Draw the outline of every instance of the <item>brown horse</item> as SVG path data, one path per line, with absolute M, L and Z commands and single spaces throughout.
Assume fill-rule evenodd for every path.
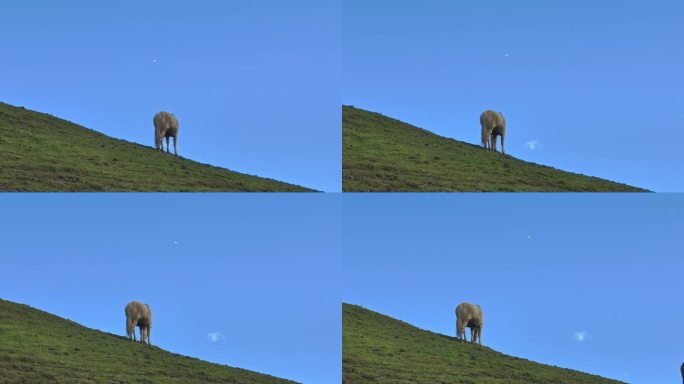
M 132 301 L 126 305 L 125 309 L 126 321 L 126 332 L 131 341 L 135 341 L 135 327 L 138 326 L 141 334 L 140 341 L 149 345 L 151 345 L 150 338 L 150 334 L 152 323 L 152 314 L 149 305 L 141 303 L 136 301 Z
M 167 153 L 170 151 L 169 146 L 169 138 L 173 136 L 174 148 L 174 153 L 177 157 L 177 145 L 179 126 L 178 121 L 174 115 L 170 113 L 161 111 L 154 115 L 153 121 L 155 129 L 155 149 L 163 151 L 163 145 L 162 141 L 165 137 L 166 141 Z
M 483 314 L 480 306 L 464 302 L 459 304 L 456 308 L 455 312 L 456 316 L 456 332 L 459 339 L 463 341 L 467 341 L 465 333 L 465 328 L 468 327 L 471 331 L 471 341 L 473 344 L 477 343 L 481 346 L 481 333 L 483 325 Z
M 481 131 L 481 138 L 483 147 L 497 152 L 497 136 L 501 137 L 502 154 L 505 154 L 504 141 L 506 130 L 506 122 L 502 114 L 498 112 L 490 110 L 486 110 L 480 115 Z

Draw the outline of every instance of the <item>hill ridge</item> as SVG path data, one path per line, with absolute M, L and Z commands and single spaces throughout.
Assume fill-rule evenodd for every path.
M 97 131 L 49 114 L 7 104 L 0 102 L 0 191 L 26 192 L 73 191 L 109 191 L 114 192 L 137 191 L 171 192 L 194 191 L 216 191 L 220 192 L 241 191 L 283 192 L 290 191 L 314 191 L 307 188 L 267 178 L 240 173 L 224 168 L 158 152 L 154 148 L 122 139 L 111 137 Z
M 210 362 L 137 343 L 132 343 L 125 337 L 89 328 L 70 320 L 27 305 L 0 299 L 0 383 L 51 383 L 55 382 L 70 383 L 178 383 L 291 384 L 296 382 L 260 373 Z
M 561 170 L 548 166 L 530 162 L 507 155 L 485 151 L 480 146 L 439 135 L 426 129 L 417 127 L 394 118 L 352 106 L 343 105 L 343 192 L 434 192 L 453 191 L 476 192 L 490 191 L 551 192 L 645 192 L 646 190 L 621 183 Z
M 458 383 L 481 384 L 614 384 L 622 382 L 574 370 L 538 363 L 498 352 L 486 346 L 482 347 L 460 342 L 454 337 L 421 329 L 408 323 L 354 304 L 343 303 L 343 384 L 375 383 L 388 384 L 445 384 Z

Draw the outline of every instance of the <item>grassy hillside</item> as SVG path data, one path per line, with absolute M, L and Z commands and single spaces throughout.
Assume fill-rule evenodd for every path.
M 97 132 L 49 115 L 0 103 L 0 191 L 306 191 L 306 188 L 269 179 L 243 174 L 158 152 L 152 148 L 112 138 Z M 150 120 L 150 138 L 154 129 Z
M 343 191 L 564 191 L 644 191 L 638 188 L 597 178 L 567 172 L 487 151 L 478 146 L 442 137 L 427 131 L 379 114 L 352 107 L 343 106 Z
M 374 383 L 399 384 L 449 384 L 453 383 L 476 384 L 610 384 L 616 384 L 621 382 L 575 371 L 536 363 L 531 361 L 504 355 L 484 346 L 482 347 L 460 342 L 455 338 L 422 330 L 403 322 L 354 305 L 343 304 L 343 383 L 349 384 Z
M 294 382 L 245 370 L 214 364 L 164 351 L 155 347 L 148 347 L 140 343 L 132 343 L 126 338 L 90 329 L 73 322 L 21 304 L 0 300 L 0 384 L 29 383 L 180 383 L 233 383 L 237 384 L 260 383 L 286 384 Z

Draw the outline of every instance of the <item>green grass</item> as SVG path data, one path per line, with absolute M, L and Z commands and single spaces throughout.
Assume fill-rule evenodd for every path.
M 152 148 L 113 138 L 53 116 L 5 104 L 0 102 L 0 191 L 311 191 L 302 187 L 274 180 L 239 173 L 156 151 Z M 150 138 L 154 132 L 150 120 Z
M 168 352 L 155 347 L 149 347 L 140 343 L 133 343 L 124 337 L 89 329 L 73 322 L 21 304 L 0 300 L 0 384 L 77 383 L 140 383 L 144 384 L 167 383 L 212 383 L 259 384 L 264 383 L 285 384 L 294 382 L 245 370 L 214 364 Z
M 646 191 L 639 188 L 598 178 L 567 172 L 487 151 L 478 146 L 439 136 L 428 131 L 379 114 L 348 106 L 343 106 L 343 191 L 370 191 L 374 192 L 419 191 L 541 191 L 549 192 L 592 191 L 616 192 L 621 191 Z
M 499 353 L 485 346 L 481 347 L 461 342 L 455 338 L 419 329 L 406 323 L 354 305 L 343 304 L 343 384 L 370 384 L 375 383 L 398 384 L 450 384 L 454 383 L 471 384 L 615 384 L 621 382 L 572 370 L 545 365 Z

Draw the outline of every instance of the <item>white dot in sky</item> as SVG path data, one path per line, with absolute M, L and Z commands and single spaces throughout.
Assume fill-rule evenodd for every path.
M 176 245 L 178 244 L 178 241 L 173 241 L 173 244 Z
M 152 62 L 155 63 L 157 62 L 157 59 L 153 59 Z
M 528 235 L 527 238 L 530 239 L 533 237 L 530 235 Z
M 505 53 L 505 57 L 508 57 L 510 55 L 506 54 Z

